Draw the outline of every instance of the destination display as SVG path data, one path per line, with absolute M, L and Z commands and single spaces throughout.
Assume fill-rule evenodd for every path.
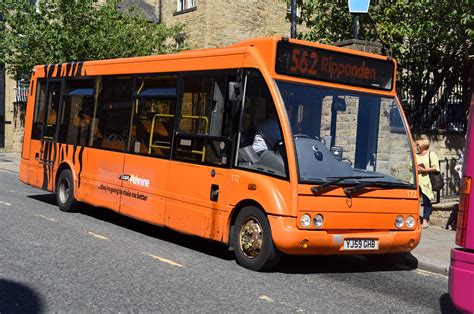
M 290 43 L 286 41 L 280 41 L 277 46 L 276 67 L 276 73 L 285 75 L 294 76 L 323 81 L 337 83 L 382 90 L 392 90 L 394 71 L 394 62 L 390 60 L 382 60 L 370 58 L 313 47 Z

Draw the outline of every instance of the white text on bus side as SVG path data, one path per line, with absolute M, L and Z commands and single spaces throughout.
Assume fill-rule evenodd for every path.
M 133 184 L 142 186 L 149 187 L 150 185 L 150 180 L 138 177 L 132 174 L 129 179 L 129 182 Z

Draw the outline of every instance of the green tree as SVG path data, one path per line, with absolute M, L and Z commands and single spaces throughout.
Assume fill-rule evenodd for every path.
M 392 0 L 382 1 L 371 1 L 368 14 L 361 15 L 361 39 L 379 41 L 389 48 L 392 55 L 398 62 L 399 87 L 408 92 L 408 101 L 404 105 L 410 124 L 415 130 L 430 127 L 442 112 L 438 108 L 455 94 L 455 85 L 460 81 L 464 86 L 464 95 L 454 95 L 458 99 L 463 99 L 467 110 L 469 93 L 468 72 L 469 55 L 473 55 L 474 27 L 474 6 L 471 0 Z M 303 39 L 328 43 L 352 38 L 352 17 L 348 10 L 348 1 L 300 0 L 298 4 L 301 12 L 301 20 L 306 24 L 308 31 L 297 35 Z
M 36 5 L 32 4 L 30 0 L 0 0 L 0 12 L 4 21 L 0 27 L 0 63 L 5 63 L 9 74 L 16 78 L 30 72 L 35 64 L 47 64 L 74 61 L 93 60 L 167 53 L 175 51 L 176 47 L 172 38 L 181 30 L 181 26 L 170 27 L 147 21 L 132 9 L 126 12 L 121 12 L 118 8 L 119 0 L 109 1 L 104 5 L 98 6 L 95 0 L 38 0 Z

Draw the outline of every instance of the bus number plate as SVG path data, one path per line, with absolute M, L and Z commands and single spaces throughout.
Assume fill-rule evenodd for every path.
M 378 240 L 374 239 L 345 239 L 344 242 L 344 250 L 377 250 L 379 249 L 379 245 Z

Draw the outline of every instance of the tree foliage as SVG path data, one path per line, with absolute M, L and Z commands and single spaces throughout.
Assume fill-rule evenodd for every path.
M 392 0 L 382 1 L 371 1 L 368 14 L 361 15 L 361 39 L 378 41 L 388 46 L 393 56 L 398 61 L 399 87 L 408 92 L 408 102 L 404 104 L 411 126 L 416 129 L 423 129 L 431 126 L 441 113 L 439 106 L 453 96 L 456 83 L 462 78 L 464 95 L 454 95 L 459 99 L 468 97 L 469 92 L 468 73 L 468 63 L 469 55 L 473 55 L 474 29 L 474 6 L 471 0 Z M 299 0 L 298 4 L 301 12 L 301 20 L 306 24 L 308 31 L 297 35 L 303 39 L 328 43 L 352 38 L 352 17 L 348 10 L 348 1 Z
M 95 0 L 38 0 L 36 5 L 32 4 L 30 0 L 0 0 L 0 12 L 3 16 L 4 23 L 0 26 L 0 62 L 7 64 L 7 70 L 13 77 L 18 78 L 25 73 L 29 73 L 35 64 L 45 64 L 89 60 L 158 54 L 172 52 L 176 49 L 172 39 L 180 30 L 180 26 L 168 28 L 162 24 L 153 23 L 141 18 L 139 14 L 131 10 L 124 13 L 118 9 L 118 0 L 110 1 L 103 5 L 98 6 Z

